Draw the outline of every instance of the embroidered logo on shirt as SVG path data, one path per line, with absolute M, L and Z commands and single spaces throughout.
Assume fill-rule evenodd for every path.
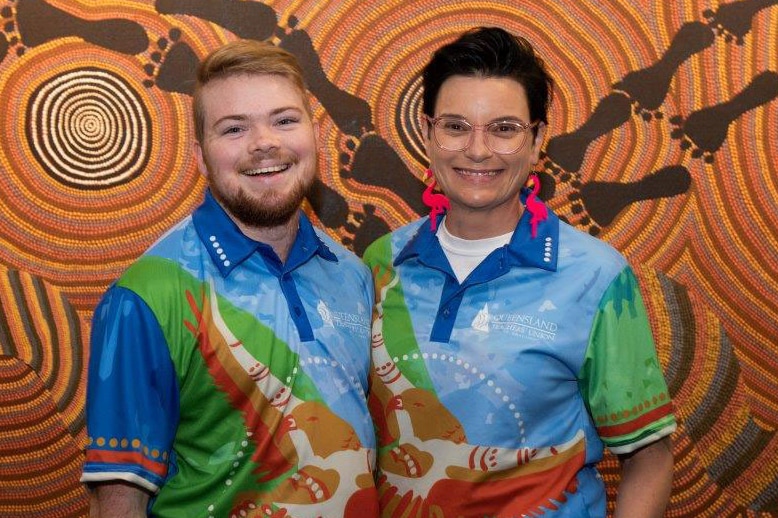
M 554 322 L 534 315 L 514 313 L 507 313 L 491 314 L 488 305 L 484 304 L 483 308 L 477 313 L 471 324 L 472 329 L 487 333 L 492 331 L 510 333 L 516 336 L 521 336 L 549 341 L 555 340 L 558 325 Z M 550 300 L 545 300 L 539 309 L 539 313 L 556 309 L 555 305 Z
M 366 337 L 369 336 L 370 324 L 366 313 L 364 315 L 345 312 L 335 312 L 331 311 L 323 300 L 320 300 L 317 306 L 317 310 L 325 326 L 336 328 L 344 329 L 353 334 Z
M 557 308 L 553 303 L 551 300 L 546 299 L 541 305 L 539 308 L 539 312 L 543 313 L 547 311 L 556 310 Z
M 488 333 L 489 331 L 489 313 L 488 306 L 486 303 L 483 308 L 479 311 L 472 323 L 472 328 L 476 330 L 481 331 Z

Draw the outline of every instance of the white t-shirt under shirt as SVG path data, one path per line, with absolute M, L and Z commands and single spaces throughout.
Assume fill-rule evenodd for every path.
M 446 229 L 446 218 L 443 218 L 436 233 L 441 246 L 459 282 L 462 283 L 467 277 L 492 251 L 509 243 L 513 235 L 513 231 L 502 235 L 483 239 L 469 240 L 454 236 Z

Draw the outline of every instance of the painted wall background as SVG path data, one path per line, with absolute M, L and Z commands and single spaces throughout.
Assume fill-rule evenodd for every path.
M 540 170 L 545 200 L 564 219 L 620 248 L 636 268 L 648 303 L 660 355 L 681 425 L 674 437 L 676 461 L 674 489 L 667 517 L 778 517 L 778 164 L 778 1 L 618 0 L 457 1 L 297 0 L 262 2 L 243 0 L 0 0 L 0 516 L 86 516 L 86 495 L 77 482 L 85 438 L 83 406 L 90 312 L 107 285 L 169 226 L 199 205 L 204 187 L 191 152 L 190 96 L 195 63 L 218 44 L 237 38 L 269 39 L 295 53 L 305 66 L 323 141 L 320 182 L 305 208 L 324 229 L 360 254 L 375 237 L 427 212 L 421 201 L 424 160 L 419 132 L 420 85 L 417 72 L 433 50 L 473 25 L 499 25 L 529 38 L 545 58 L 558 83 Z M 602 465 L 612 502 L 618 477 L 617 463 L 609 456 Z

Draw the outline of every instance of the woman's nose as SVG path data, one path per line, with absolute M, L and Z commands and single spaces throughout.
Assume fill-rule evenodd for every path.
M 485 128 L 480 127 L 476 128 L 473 128 L 470 139 L 470 143 L 464 151 L 465 155 L 475 161 L 479 161 L 489 157 L 493 153 L 487 144 L 486 140 L 487 136 Z

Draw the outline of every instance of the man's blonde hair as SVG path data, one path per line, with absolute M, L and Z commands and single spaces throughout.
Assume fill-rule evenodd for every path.
M 198 142 L 203 142 L 205 127 L 205 118 L 202 102 L 202 88 L 211 81 L 235 76 L 248 75 L 276 75 L 286 78 L 291 81 L 300 92 L 306 109 L 310 116 L 310 106 L 302 69 L 295 56 L 287 51 L 267 42 L 252 40 L 237 40 L 226 44 L 209 54 L 200 64 L 197 70 L 196 82 L 193 95 L 193 112 L 195 128 L 195 135 Z

